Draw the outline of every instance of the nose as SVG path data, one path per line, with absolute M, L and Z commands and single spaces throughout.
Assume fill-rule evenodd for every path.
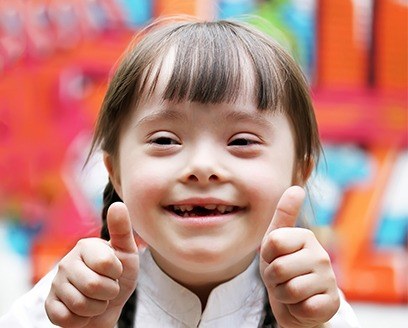
M 227 171 L 222 163 L 222 156 L 215 148 L 208 145 L 202 145 L 190 151 L 186 156 L 187 157 L 182 175 L 182 181 L 185 183 L 193 183 L 205 185 L 211 183 L 222 182 L 227 180 Z

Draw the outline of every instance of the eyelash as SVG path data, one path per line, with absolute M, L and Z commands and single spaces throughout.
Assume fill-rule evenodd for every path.
M 159 147 L 163 147 L 176 145 L 180 145 L 181 143 L 179 140 L 171 136 L 159 136 L 149 140 L 149 144 Z M 252 138 L 246 137 L 242 136 L 244 137 L 237 137 L 229 142 L 227 146 L 239 148 L 244 147 L 248 147 L 255 146 L 260 144 L 260 141 L 256 140 Z
M 167 137 L 161 136 L 150 140 L 149 143 L 152 144 L 163 146 L 172 145 L 179 145 L 180 143 L 176 140 L 170 137 Z
M 255 140 L 247 138 L 237 138 L 233 140 L 228 144 L 228 146 L 232 146 L 241 147 L 255 145 L 259 144 L 259 142 Z

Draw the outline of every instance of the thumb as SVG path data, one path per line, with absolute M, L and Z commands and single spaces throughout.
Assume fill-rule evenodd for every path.
M 294 227 L 297 219 L 302 207 L 305 196 L 305 191 L 302 187 L 298 186 L 291 186 L 283 193 L 278 203 L 272 220 L 267 230 L 266 234 L 276 229 L 286 227 Z
M 113 249 L 127 253 L 137 253 L 137 248 L 133 233 L 133 230 L 128 210 L 125 204 L 121 202 L 114 202 L 109 208 L 107 214 L 107 223 L 110 236 L 110 244 Z

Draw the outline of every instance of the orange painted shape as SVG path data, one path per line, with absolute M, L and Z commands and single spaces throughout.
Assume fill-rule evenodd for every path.
M 197 0 L 159 0 L 155 1 L 154 10 L 154 15 L 157 16 L 174 15 L 183 14 L 196 16 L 197 12 Z
M 373 148 L 370 153 L 375 160 L 377 170 L 374 174 L 371 182 L 357 187 L 346 194 L 345 201 L 339 214 L 334 228 L 339 241 L 337 259 L 339 267 L 339 284 L 348 298 L 360 300 L 371 300 L 387 302 L 407 302 L 408 298 L 407 292 L 408 286 L 405 278 L 408 271 L 408 253 L 406 249 L 398 251 L 386 252 L 375 249 L 374 237 L 380 214 L 384 190 L 385 190 L 398 152 L 397 148 L 390 149 L 384 148 Z
M 376 85 L 381 88 L 386 89 L 398 89 L 406 91 L 408 87 L 408 4 L 402 1 L 388 0 L 377 1 L 376 23 L 375 30 L 375 62 L 374 66 Z
M 368 49 L 364 42 L 362 42 L 355 37 L 358 35 L 365 35 L 364 31 L 360 31 L 363 27 L 355 16 L 356 12 L 355 4 L 350 0 L 320 0 L 318 3 L 318 25 L 317 55 L 318 59 L 317 64 L 317 82 L 320 87 L 343 87 L 360 88 L 367 84 L 368 76 Z
M 339 238 L 341 246 L 340 255 L 347 263 L 354 262 L 361 252 L 366 252 L 371 246 L 372 239 L 379 215 L 381 207 L 383 193 L 386 188 L 387 182 L 390 176 L 397 153 L 397 149 L 378 148 L 374 148 L 370 153 L 374 159 L 377 170 L 373 175 L 371 183 L 362 185 L 348 192 L 343 206 L 336 221 L 335 228 Z

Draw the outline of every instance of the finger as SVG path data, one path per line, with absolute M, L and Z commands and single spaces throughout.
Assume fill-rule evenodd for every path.
M 50 321 L 55 325 L 62 327 L 67 327 L 78 328 L 83 327 L 87 325 L 91 318 L 87 317 L 83 317 L 76 315 L 69 310 L 66 305 L 53 295 L 49 295 L 45 302 L 45 307 L 46 313 Z
M 137 253 L 137 248 L 134 237 L 133 232 L 132 226 L 129 214 L 127 208 L 125 204 L 120 202 L 116 202 L 111 205 L 108 210 L 107 217 L 108 228 L 110 236 L 110 244 L 115 250 L 120 251 L 127 253 Z
M 323 294 L 325 291 L 326 285 L 318 275 L 314 273 L 306 274 L 305 275 L 297 276 L 286 282 L 278 285 L 272 290 L 273 295 L 275 299 L 282 303 L 287 304 L 295 304 L 303 301 L 315 295 L 319 294 Z
M 92 299 L 84 295 L 70 283 L 68 281 L 58 287 L 60 288 L 56 292 L 56 297 L 74 314 L 81 317 L 93 317 L 104 313 L 108 305 L 108 301 L 104 301 Z
M 79 257 L 76 261 L 83 261 L 86 267 L 98 274 L 105 276 L 112 279 L 118 279 L 121 275 L 123 271 L 122 264 L 111 247 L 108 242 L 98 238 L 90 238 L 79 240 L 77 244 L 79 251 Z M 77 263 L 77 266 L 73 266 L 71 262 L 67 263 L 61 262 L 59 266 L 64 270 L 66 276 L 72 276 L 72 273 L 75 268 L 81 268 L 81 263 Z
M 302 207 L 305 196 L 305 192 L 303 188 L 299 186 L 291 186 L 284 192 L 279 201 L 272 220 L 266 234 L 276 229 L 284 227 L 294 227 L 297 219 Z
M 266 263 L 270 263 L 280 256 L 291 254 L 296 252 L 304 248 L 307 243 L 310 243 L 309 240 L 314 239 L 314 234 L 310 230 L 301 228 L 281 228 L 272 231 L 267 234 L 264 238 L 262 242 L 260 253 L 262 258 Z
M 309 320 L 313 319 L 314 321 L 319 323 L 328 321 L 335 315 L 339 308 L 340 304 L 340 299 L 338 294 L 331 295 L 329 294 L 316 294 L 312 296 L 301 302 L 291 305 L 289 310 L 292 315 L 298 318 L 298 320 Z
M 89 268 L 85 265 L 79 265 L 82 263 L 78 263 L 78 265 L 73 266 L 71 271 L 66 274 L 68 274 L 67 278 L 74 287 L 81 293 L 85 296 L 93 299 L 98 300 L 105 301 L 114 299 L 119 293 L 120 289 L 118 281 L 97 273 Z
M 277 258 L 270 263 L 267 267 L 264 272 L 264 280 L 267 287 L 274 287 L 298 276 L 304 275 L 313 272 L 313 264 L 310 260 L 310 255 L 307 254 L 311 251 L 303 249 L 299 251 L 289 255 L 285 255 Z

